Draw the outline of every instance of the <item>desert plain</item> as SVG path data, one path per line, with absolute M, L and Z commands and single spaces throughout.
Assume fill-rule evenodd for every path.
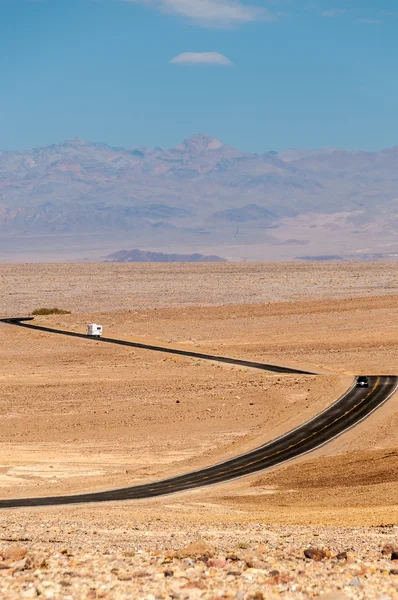
M 0 317 L 26 316 L 39 307 L 59 307 L 71 314 L 35 317 L 36 324 L 85 333 L 88 322 L 101 323 L 108 337 L 289 366 L 311 371 L 317 375 L 285 375 L 107 344 L 90 339 L 76 339 L 0 324 L 0 498 L 64 494 L 110 489 L 152 481 L 206 466 L 249 450 L 305 422 L 332 403 L 351 386 L 355 375 L 398 374 L 398 263 L 343 263 L 107 264 L 0 264 Z M 317 451 L 268 471 L 220 485 L 151 500 L 48 508 L 8 510 L 0 512 L 0 596 L 10 598 L 186 598 L 256 600 L 264 598 L 398 598 L 398 560 L 392 560 L 398 543 L 398 393 L 364 422 Z M 318 561 L 303 554 L 316 547 Z

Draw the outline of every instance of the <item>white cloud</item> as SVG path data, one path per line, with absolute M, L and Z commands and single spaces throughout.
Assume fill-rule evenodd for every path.
M 348 11 L 345 9 L 332 9 L 325 11 L 321 12 L 321 16 L 326 18 L 330 18 L 343 16 L 347 14 Z
M 208 26 L 225 26 L 236 25 L 261 20 L 266 20 L 270 21 L 275 20 L 275 16 L 271 15 L 267 9 L 254 6 L 249 4 L 245 4 L 239 0 L 126 0 L 124 1 L 132 2 L 154 7 L 161 12 L 173 14 L 191 19 Z
M 383 22 L 379 19 L 364 18 L 360 19 L 355 20 L 355 23 L 360 24 L 368 24 L 375 25 L 380 24 Z
M 205 65 L 228 66 L 232 66 L 233 64 L 227 57 L 217 52 L 202 52 L 198 53 L 192 52 L 186 52 L 180 54 L 172 59 L 169 64 L 186 65 Z

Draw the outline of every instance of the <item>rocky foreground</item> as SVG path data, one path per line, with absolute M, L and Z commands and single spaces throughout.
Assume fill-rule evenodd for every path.
M 219 600 L 223 599 L 256 600 L 281 597 L 288 599 L 320 598 L 324 600 L 365 599 L 392 600 L 398 599 L 398 526 L 385 526 L 363 529 L 267 526 L 263 524 L 241 524 L 221 523 L 215 525 L 177 523 L 164 523 L 159 519 L 148 524 L 129 522 L 127 510 L 125 526 L 119 522 L 84 522 L 47 520 L 44 510 L 33 521 L 7 516 L 0 523 L 0 598 L 16 598 L 111 599 L 141 598 L 146 600 L 169 599 L 183 600 L 188 599 Z

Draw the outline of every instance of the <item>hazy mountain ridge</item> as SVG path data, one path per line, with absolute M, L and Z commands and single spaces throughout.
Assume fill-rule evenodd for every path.
M 194 263 L 203 262 L 227 262 L 226 260 L 216 255 L 205 255 L 197 253 L 187 255 L 179 254 L 169 254 L 165 253 L 144 251 L 137 249 L 131 250 L 122 250 L 111 254 L 104 257 L 104 262 L 184 262 Z
M 305 214 L 317 226 L 318 220 L 330 222 L 328 226 L 349 233 L 351 229 L 395 235 L 397 223 L 398 183 L 398 147 L 375 152 L 349 151 L 331 149 L 309 150 L 292 149 L 279 153 L 250 154 L 234 149 L 209 136 L 196 135 L 170 150 L 155 148 L 115 148 L 102 143 L 90 143 L 77 139 L 33 150 L 0 153 L 0 233 L 4 235 L 102 232 L 115 236 L 119 231 L 132 232 L 137 244 L 155 247 L 158 243 L 197 244 L 205 235 L 207 242 L 214 246 L 237 240 L 237 225 L 239 229 L 239 243 L 278 244 L 284 241 L 272 236 L 285 224 L 301 223 Z M 344 213 L 344 219 L 332 217 Z M 264 233 L 272 226 L 273 233 Z

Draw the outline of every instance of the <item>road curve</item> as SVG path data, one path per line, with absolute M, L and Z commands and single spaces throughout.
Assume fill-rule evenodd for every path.
M 0 500 L 0 508 L 34 507 L 142 499 L 162 496 L 228 481 L 271 468 L 316 449 L 340 435 L 363 420 L 389 399 L 398 388 L 398 376 L 371 376 L 369 380 L 369 388 L 356 388 L 354 384 L 343 396 L 327 409 L 308 422 L 272 441 L 244 454 L 209 467 L 178 476 L 151 483 L 102 492 L 86 493 L 74 495 Z M 100 341 L 199 358 L 224 362 L 279 372 L 302 374 L 311 374 L 307 372 L 254 362 L 203 354 L 100 337 Z M 13 319 L 7 318 L 0 321 L 30 329 L 88 339 L 86 335 L 27 324 L 21 321 L 30 320 L 19 318 Z
M 313 419 L 277 439 L 244 454 L 209 467 L 178 476 L 151 483 L 102 492 L 86 493 L 74 495 L 0 500 L 0 508 L 35 507 L 143 499 L 157 497 L 224 482 L 265 470 L 312 451 L 340 435 L 363 420 L 390 398 L 398 387 L 398 377 L 392 376 L 369 377 L 369 388 L 357 388 L 353 386 L 348 392 L 332 405 Z

